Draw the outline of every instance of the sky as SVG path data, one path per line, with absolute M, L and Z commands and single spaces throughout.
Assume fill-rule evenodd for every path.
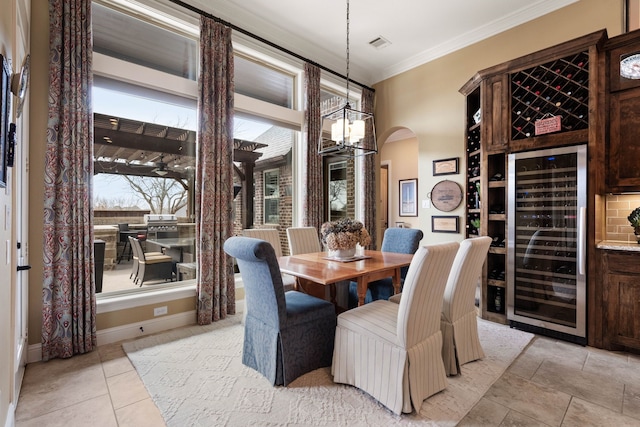
M 163 102 L 149 97 L 135 95 L 94 86 L 93 91 L 93 108 L 96 113 L 111 115 L 152 123 L 192 130 L 197 130 L 197 115 L 195 101 L 192 107 L 174 102 L 169 98 Z M 94 201 L 98 199 L 111 200 L 136 200 L 137 197 L 123 178 L 109 174 L 96 174 L 94 178 Z M 236 137 L 248 140 L 253 140 L 268 129 L 271 125 L 243 119 L 235 118 L 235 127 L 237 131 Z M 139 207 L 143 209 L 149 208 L 144 201 L 140 201 Z M 241 129 L 242 135 L 238 134 Z

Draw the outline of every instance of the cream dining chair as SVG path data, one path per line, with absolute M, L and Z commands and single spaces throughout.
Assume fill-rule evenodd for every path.
M 414 255 L 405 280 L 403 296 L 399 304 L 383 300 L 377 300 L 338 315 L 332 367 L 334 382 L 353 385 L 368 393 L 396 414 L 418 410 L 426 398 L 444 389 L 447 384 L 446 375 L 442 358 L 442 334 L 440 328 L 440 308 L 446 282 L 459 245 L 457 242 L 421 246 Z
M 288 240 L 290 255 L 296 255 L 323 251 L 320 243 L 318 230 L 314 227 L 291 227 L 286 229 Z
M 252 229 L 244 229 L 242 234 L 246 237 L 251 237 L 267 241 L 271 244 L 275 251 L 276 257 L 282 257 L 282 245 L 280 239 L 279 230 L 272 228 L 254 228 Z M 294 289 L 296 282 L 295 277 L 287 274 L 282 274 L 283 285 L 285 292 Z
M 477 316 L 477 310 L 475 304 L 475 292 L 492 239 L 486 235 L 482 237 L 468 238 L 462 242 L 454 260 L 447 282 L 443 298 L 441 318 L 440 324 L 443 337 L 442 357 L 447 375 L 457 375 L 460 371 L 460 366 L 466 363 L 483 358 L 484 354 L 478 335 Z M 389 298 L 393 303 L 401 300 L 401 293 Z
M 322 249 L 319 238 L 319 231 L 314 227 L 291 227 L 286 229 L 290 255 L 298 255 L 302 254 L 320 252 Z M 327 290 L 325 286 L 310 281 L 302 278 L 297 278 L 297 289 L 314 296 L 324 299 L 331 298 L 327 296 Z M 330 294 L 335 294 L 336 290 L 335 283 L 329 289 Z

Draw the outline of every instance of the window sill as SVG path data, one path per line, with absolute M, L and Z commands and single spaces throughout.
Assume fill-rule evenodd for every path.
M 196 280 L 188 280 L 182 282 L 178 285 L 167 286 L 159 289 L 151 289 L 142 291 L 138 290 L 98 295 L 96 299 L 97 314 L 105 313 L 147 305 L 166 302 L 196 296 Z

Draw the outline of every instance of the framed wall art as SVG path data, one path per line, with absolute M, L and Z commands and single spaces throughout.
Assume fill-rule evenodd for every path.
M 459 158 L 448 158 L 450 159 L 434 160 L 433 163 L 433 176 L 455 174 L 459 174 Z
M 432 232 L 455 233 L 459 233 L 459 216 L 432 216 Z
M 400 190 L 400 207 L 399 216 L 417 216 L 417 179 L 409 179 L 405 180 L 399 180 Z
M 0 173 L 0 188 L 6 187 L 7 177 L 6 153 L 7 151 L 7 140 L 9 125 L 9 115 L 11 107 L 11 70 L 7 60 L 3 55 L 0 55 L 1 66 L 0 89 Z

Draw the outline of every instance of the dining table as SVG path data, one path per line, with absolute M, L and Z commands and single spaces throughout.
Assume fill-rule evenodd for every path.
M 147 239 L 146 242 L 147 248 L 152 247 L 162 248 L 164 253 L 171 256 L 175 262 L 184 262 L 184 253 L 189 252 L 193 253 L 195 242 L 195 237 L 179 237 L 177 238 L 167 238 Z
M 358 306 L 364 304 L 368 284 L 373 281 L 389 277 L 392 278 L 395 293 L 399 293 L 401 284 L 401 269 L 409 265 L 414 254 L 408 254 L 367 250 L 357 252 L 354 257 L 346 259 L 338 259 L 330 257 L 328 252 L 319 252 L 286 256 L 279 257 L 278 260 L 281 272 L 327 286 L 330 286 L 331 300 L 337 306 L 335 298 L 335 283 L 350 280 L 357 282 Z

